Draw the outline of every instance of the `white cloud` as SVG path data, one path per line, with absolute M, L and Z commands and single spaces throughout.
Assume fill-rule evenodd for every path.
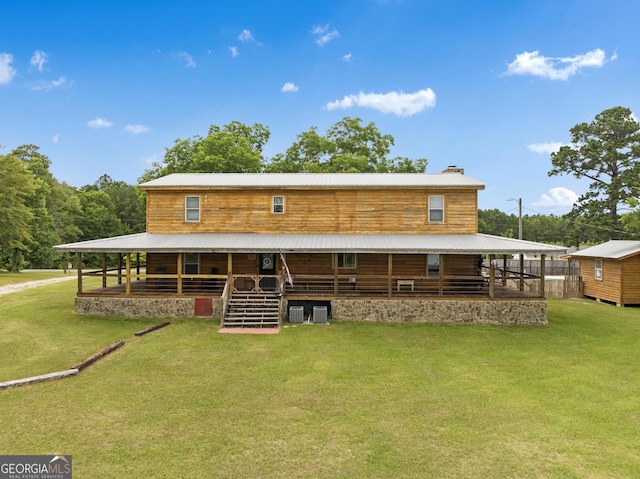
M 527 145 L 527 149 L 533 152 L 541 154 L 545 154 L 550 155 L 550 154 L 558 151 L 564 144 L 560 142 L 549 142 L 545 143 L 536 143 Z
M 194 68 L 197 66 L 196 63 L 191 56 L 191 55 L 184 51 L 180 51 L 180 52 L 173 54 L 174 57 L 182 59 L 185 61 L 185 68 Z
M 540 196 L 540 200 L 533 203 L 534 206 L 547 207 L 545 208 L 562 207 L 570 207 L 574 205 L 580 197 L 573 191 L 564 187 L 554 187 L 549 190 L 548 193 L 544 193 Z
M 291 82 L 287 82 L 282 86 L 281 91 L 284 92 L 296 92 L 300 89 L 293 83 Z
M 124 127 L 124 130 L 129 133 L 134 134 L 140 134 L 150 132 L 151 130 L 150 128 L 144 125 L 133 125 L 129 124 Z
M 253 36 L 249 29 L 244 29 L 240 34 L 238 37 L 238 40 L 245 42 L 255 41 Z
M 587 67 L 602 67 L 604 64 L 617 58 L 615 54 L 607 61 L 605 53 L 602 49 L 596 49 L 586 53 L 577 55 L 572 57 L 547 57 L 540 55 L 539 51 L 526 52 L 516 55 L 516 59 L 508 65 L 505 75 L 528 75 L 539 76 L 553 80 L 565 80 Z
M 55 145 L 56 144 L 59 142 L 59 138 L 60 136 L 61 135 L 57 134 L 52 137 L 52 141 Z
M 56 80 L 48 81 L 41 81 L 35 84 L 32 88 L 34 90 L 41 90 L 48 91 L 56 89 L 70 88 L 72 86 L 72 82 L 68 81 L 66 77 L 62 76 Z
M 424 110 L 435 106 L 436 102 L 436 96 L 432 89 L 428 88 L 412 93 L 396 92 L 394 91 L 386 93 L 361 93 L 345 96 L 342 100 L 338 100 L 326 104 L 327 110 L 346 109 L 354 107 L 366 107 L 378 110 L 384 113 L 392 113 L 398 116 L 411 116 Z
M 347 62 L 348 63 L 352 62 L 353 58 L 352 57 L 352 53 L 348 53 L 343 56 L 343 61 Z
M 6 53 L 0 53 L 0 84 L 9 84 L 16 74 L 16 70 L 11 66 L 13 59 L 13 55 Z
M 638 122 L 638 119 L 634 113 L 632 112 L 630 116 L 631 116 L 631 117 L 634 121 Z
M 113 126 L 113 122 L 107 120 L 103 118 L 96 117 L 95 119 L 88 122 L 87 125 L 91 128 L 98 129 L 105 128 L 109 128 Z
M 231 52 L 232 57 L 237 57 L 239 55 L 238 48 L 234 46 L 229 47 L 229 48 Z
M 322 47 L 332 40 L 340 37 L 339 32 L 335 29 L 329 30 L 329 24 L 322 26 L 314 26 L 310 32 L 317 37 L 316 42 L 318 45 Z
M 43 71 L 43 67 L 47 60 L 48 56 L 45 52 L 39 50 L 35 50 L 30 60 L 30 65 L 36 67 L 37 67 L 38 71 Z

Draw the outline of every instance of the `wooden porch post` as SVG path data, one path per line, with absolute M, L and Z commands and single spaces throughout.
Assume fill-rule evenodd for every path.
M 338 262 L 337 253 L 332 253 L 332 257 L 334 270 L 334 295 L 338 295 Z
M 118 253 L 118 283 L 119 285 L 122 284 L 122 253 Z
M 182 261 L 183 257 L 182 253 L 178 252 L 177 255 L 177 294 L 182 294 Z
M 391 298 L 392 294 L 392 283 L 393 283 L 392 279 L 393 263 L 392 255 L 390 252 L 388 255 L 388 285 L 387 283 L 388 291 L 388 297 Z
M 439 293 L 438 291 L 439 296 L 443 296 L 444 294 L 444 289 L 445 267 L 445 256 L 441 254 L 439 257 Z M 428 254 L 427 256 L 427 271 L 428 269 Z
M 137 279 L 139 282 L 140 278 L 139 276 L 140 274 L 140 252 L 136 253 L 136 271 Z
M 102 253 L 102 287 L 105 288 L 107 287 L 107 279 L 106 275 L 107 271 L 107 255 L 106 253 Z
M 524 254 L 520 253 L 519 258 L 519 291 L 524 291 Z
M 491 254 L 490 253 L 489 260 L 490 258 L 489 279 L 489 296 L 492 300 L 493 299 L 495 294 L 495 266 L 494 261 L 495 255 Z
M 126 261 L 125 282 L 125 295 L 128 296 L 131 294 L 131 255 L 128 251 L 128 253 L 126 253 Z
M 77 269 L 78 293 L 82 293 L 83 291 L 83 287 L 82 266 L 82 253 L 78 251 L 77 256 Z
M 541 267 L 540 288 L 540 297 L 544 298 L 545 296 L 545 286 L 546 260 L 546 256 L 545 254 L 541 254 Z
M 507 282 L 507 256 L 505 253 L 503 256 L 503 269 L 502 282 L 503 286 L 506 286 Z

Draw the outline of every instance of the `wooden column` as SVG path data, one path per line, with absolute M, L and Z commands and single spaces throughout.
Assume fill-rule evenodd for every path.
M 388 297 L 391 298 L 392 294 L 392 288 L 393 282 L 392 278 L 393 270 L 393 262 L 392 255 L 393 257 L 392 253 L 388 254 L 388 285 L 387 283 L 388 291 Z
M 489 276 L 489 297 L 493 299 L 495 295 L 495 265 L 494 263 L 495 255 L 491 254 L 489 257 L 490 261 Z
M 78 289 L 78 293 L 82 293 L 83 291 L 83 287 L 82 266 L 82 253 L 78 252 L 77 255 L 77 271 Z
M 140 253 L 136 253 L 136 277 L 139 282 L 140 279 Z
M 545 254 L 541 254 L 541 264 L 540 285 L 540 297 L 544 298 L 545 296 L 545 286 L 546 260 L 546 256 Z
M 117 256 L 117 260 L 118 266 L 117 264 L 118 270 L 118 283 L 119 285 L 122 284 L 122 253 L 118 253 Z
M 107 255 L 106 253 L 102 253 L 102 287 L 105 288 L 107 287 L 107 276 L 106 278 L 107 270 Z
M 182 272 L 183 254 L 181 253 L 177 253 L 177 294 L 182 294 Z
M 126 253 L 126 258 L 125 285 L 125 295 L 128 296 L 131 294 L 131 255 L 130 253 Z
M 444 255 L 440 254 L 439 257 L 439 296 L 443 296 L 444 294 L 444 289 L 445 269 L 445 263 L 444 259 L 445 259 Z M 427 257 L 427 273 L 428 271 L 428 255 Z
M 503 267 L 502 282 L 503 286 L 506 286 L 507 282 L 507 254 L 503 255 Z
M 332 261 L 334 269 L 334 295 L 338 295 L 338 284 L 339 286 L 338 279 L 338 262 L 337 253 L 332 253 Z
M 519 291 L 524 291 L 524 254 L 521 253 L 519 256 Z

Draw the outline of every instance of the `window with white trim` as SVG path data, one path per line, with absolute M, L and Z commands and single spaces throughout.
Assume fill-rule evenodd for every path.
M 283 214 L 284 212 L 284 196 L 273 196 L 272 199 L 272 212 L 275 214 Z
M 603 278 L 603 266 L 602 259 L 598 258 L 596 258 L 594 263 L 595 275 L 595 279 L 598 280 L 602 280 Z
M 184 274 L 189 274 L 187 275 L 195 274 L 199 274 L 199 253 L 184 253 L 183 258 L 183 270 Z
M 334 266 L 336 266 L 336 262 L 338 268 L 352 269 L 356 269 L 356 253 L 337 253 L 335 256 L 335 261 Z
M 428 222 L 444 222 L 444 196 L 429 196 L 428 201 Z
M 200 196 L 185 196 L 185 222 L 200 222 Z
M 440 254 L 427 254 L 427 276 L 436 277 L 440 276 Z

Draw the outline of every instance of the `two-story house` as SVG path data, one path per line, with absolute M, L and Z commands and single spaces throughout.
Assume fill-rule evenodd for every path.
M 294 310 L 305 318 L 318 308 L 324 308 L 333 319 L 436 322 L 447 321 L 509 323 L 547 323 L 546 299 L 504 287 L 503 272 L 482 268 L 482 258 L 528 254 L 559 254 L 564 248 L 478 233 L 478 193 L 485 184 L 464 175 L 461 168 L 450 167 L 438 174 L 172 174 L 139 185 L 147 194 L 147 233 L 56 246 L 56 250 L 76 253 L 79 266 L 84 253 L 118 254 L 119 264 L 115 271 L 107 270 L 105 258 L 103 270 L 88 272 L 79 267 L 76 311 L 120 315 L 176 316 L 205 315 L 221 320 L 224 326 L 242 325 L 277 326 Z M 86 281 L 93 276 L 103 279 L 99 284 Z

